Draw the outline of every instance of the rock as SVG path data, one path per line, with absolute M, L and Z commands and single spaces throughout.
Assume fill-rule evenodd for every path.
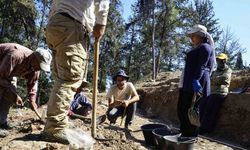
M 3 138 L 9 135 L 10 134 L 9 131 L 2 129 L 0 129 L 0 138 Z
M 124 132 L 121 132 L 120 134 L 120 138 L 122 142 L 125 142 L 127 140 L 126 136 Z

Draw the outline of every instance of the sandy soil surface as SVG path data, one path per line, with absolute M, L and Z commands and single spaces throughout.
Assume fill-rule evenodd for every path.
M 12 108 L 9 116 L 10 122 L 17 124 L 14 129 L 10 130 L 11 134 L 4 138 L 0 138 L 0 146 L 2 150 L 47 150 L 56 149 L 65 150 L 69 149 L 69 145 L 65 145 L 63 144 L 43 141 L 40 135 L 41 131 L 43 130 L 44 126 L 36 117 L 35 113 L 28 109 L 17 110 Z M 154 149 L 154 147 L 151 147 L 146 144 L 140 127 L 145 124 L 151 123 L 160 122 L 160 120 L 152 119 L 145 118 L 141 110 L 138 110 L 135 118 L 133 123 L 131 127 L 131 131 L 125 130 L 123 126 L 120 126 L 120 118 L 115 125 L 109 125 L 109 122 L 107 120 L 102 124 L 97 126 L 96 134 L 99 139 L 95 140 L 94 149 L 99 150 L 141 150 Z M 213 142 L 200 138 L 194 145 L 194 150 L 213 150 L 217 149 L 224 150 L 231 150 L 232 148 Z M 72 128 L 80 128 L 85 133 L 89 135 L 91 134 L 91 125 L 85 123 L 78 119 L 69 121 Z M 107 106 L 105 101 L 98 101 L 97 114 L 104 114 Z M 41 114 L 46 108 L 45 106 L 39 109 Z M 99 99 L 103 99 L 104 95 L 105 94 L 101 94 Z

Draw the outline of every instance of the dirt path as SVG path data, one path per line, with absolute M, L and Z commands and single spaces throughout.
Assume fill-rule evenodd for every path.
M 13 108 L 10 113 L 10 121 L 17 124 L 15 129 L 11 130 L 11 135 L 4 138 L 0 138 L 0 146 L 2 150 L 47 150 L 53 149 L 68 150 L 68 145 L 65 145 L 57 143 L 45 142 L 40 138 L 39 133 L 44 129 L 44 125 L 32 118 L 36 116 L 31 110 L 27 109 L 23 109 L 18 112 Z M 140 112 L 138 111 L 133 124 L 131 127 L 132 131 L 130 132 L 119 126 L 120 124 L 120 119 L 118 119 L 116 124 L 111 126 L 107 121 L 101 125 L 97 126 L 97 137 L 101 139 L 107 139 L 105 140 L 96 140 L 96 143 L 94 145 L 94 149 L 99 150 L 103 149 L 108 150 L 149 150 L 153 149 L 153 148 L 145 144 L 143 135 L 140 129 L 141 125 L 149 123 L 157 122 L 157 120 L 152 119 L 148 119 L 142 116 Z M 203 139 L 199 138 L 198 141 L 194 145 L 194 150 L 205 150 L 209 149 L 213 150 L 216 149 L 225 150 L 229 150 L 232 148 Z M 91 128 L 90 124 L 84 124 L 81 120 L 75 119 L 77 120 L 71 120 L 71 127 L 76 128 L 81 128 L 85 133 L 90 135 Z M 101 114 L 105 112 L 105 104 L 99 101 L 98 110 L 98 114 Z

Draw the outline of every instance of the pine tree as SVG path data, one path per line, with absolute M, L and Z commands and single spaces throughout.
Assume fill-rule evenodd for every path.
M 240 70 L 244 69 L 243 61 L 242 57 L 242 53 L 240 51 L 237 56 L 236 63 L 235 62 L 235 67 L 234 68 L 238 70 Z
M 219 53 L 221 52 L 227 54 L 229 58 L 228 65 L 233 68 L 237 65 L 235 64 L 238 58 L 239 53 L 241 54 L 245 52 L 246 50 L 244 47 L 243 49 L 240 43 L 239 44 L 239 39 L 236 39 L 234 35 L 230 30 L 230 28 L 225 28 L 227 29 L 223 30 L 223 34 L 222 35 L 217 43 L 217 45 L 216 52 Z

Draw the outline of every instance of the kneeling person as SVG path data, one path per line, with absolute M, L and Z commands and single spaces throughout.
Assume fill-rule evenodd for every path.
M 134 86 L 131 82 L 127 82 L 129 78 L 124 71 L 125 70 L 119 70 L 113 79 L 117 83 L 112 86 L 111 87 L 108 92 L 106 97 L 108 101 L 108 106 L 107 117 L 111 124 L 114 124 L 119 116 L 123 116 L 124 118 L 123 114 L 125 114 L 126 118 L 125 123 L 125 128 L 128 128 L 128 125 L 131 125 L 132 123 L 133 118 L 135 114 L 136 108 L 136 102 L 139 101 L 139 97 L 136 90 Z
M 90 113 L 92 109 L 92 105 L 91 104 L 87 98 L 83 93 L 84 92 L 81 92 L 77 94 L 74 97 L 74 99 L 71 103 L 70 107 L 70 111 L 76 114 L 83 116 L 88 116 Z

